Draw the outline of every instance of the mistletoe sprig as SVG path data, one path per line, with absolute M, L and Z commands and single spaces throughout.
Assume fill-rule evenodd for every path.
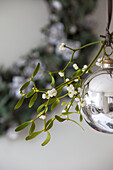
M 33 106 L 36 101 L 38 97 L 38 94 L 41 93 L 44 103 L 40 105 L 37 109 L 37 114 L 35 118 L 20 125 L 14 130 L 17 132 L 22 130 L 25 128 L 30 125 L 29 135 L 24 139 L 29 140 L 30 140 L 34 138 L 43 132 L 47 132 L 47 137 L 43 143 L 42 142 L 42 146 L 46 145 L 50 140 L 51 136 L 49 131 L 53 126 L 55 120 L 62 122 L 67 121 L 71 121 L 75 123 L 81 127 L 83 129 L 81 125 L 77 122 L 75 120 L 71 119 L 71 115 L 74 114 L 78 114 L 81 122 L 82 120 L 81 108 L 85 106 L 85 102 L 83 99 L 82 94 L 83 76 L 88 73 L 90 74 L 92 73 L 90 69 L 92 67 L 96 65 L 101 67 L 101 63 L 105 55 L 105 42 L 107 41 L 103 40 L 105 41 L 98 41 L 91 43 L 85 45 L 77 49 L 74 49 L 62 43 L 58 50 L 63 50 L 67 49 L 72 51 L 72 55 L 70 60 L 64 68 L 65 69 L 58 71 L 54 72 L 44 71 L 48 73 L 51 78 L 51 89 L 41 89 L 37 87 L 33 79 L 41 70 L 40 69 L 40 63 L 38 63 L 33 73 L 31 78 L 20 88 L 20 93 L 22 96 L 18 102 L 15 107 L 15 109 L 18 109 L 23 103 L 25 98 L 30 98 L 29 104 L 29 108 L 33 107 Z M 76 51 L 80 50 L 89 46 L 93 45 L 95 44 L 101 44 L 100 48 L 96 55 L 93 59 L 88 66 L 84 64 L 83 68 L 79 68 L 77 64 L 73 62 L 73 58 Z M 61 115 L 54 115 L 56 116 L 52 118 L 48 120 L 47 119 L 47 113 L 48 109 L 52 109 L 50 110 L 52 111 L 60 104 L 64 106 L 64 108 L 60 114 Z M 38 118 L 43 119 L 44 123 L 44 126 L 43 126 L 41 131 L 35 131 L 35 122 Z M 57 86 L 55 86 L 55 74 L 59 74 L 59 75 L 62 79 L 62 83 Z M 68 69 L 69 65 L 73 67 L 73 73 L 70 77 L 66 77 L 66 70 Z M 33 83 L 33 87 L 30 92 L 24 94 L 24 90 L 28 87 L 30 83 Z M 67 97 L 71 98 L 69 102 L 61 102 L 61 99 Z M 100 54 L 103 49 L 103 57 L 99 58 L 95 65 L 94 63 Z M 70 111 L 70 110 L 76 100 L 76 104 L 77 102 L 74 112 Z M 64 87 L 66 87 L 66 92 L 62 96 L 62 92 L 64 88 Z

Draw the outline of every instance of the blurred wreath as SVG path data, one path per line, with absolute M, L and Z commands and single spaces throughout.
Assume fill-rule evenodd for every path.
M 24 56 L 16 63 L 15 63 L 11 69 L 5 70 L 1 67 L 0 72 L 0 134 L 7 132 L 10 138 L 16 138 L 15 134 L 12 133 L 13 127 L 15 128 L 16 125 L 29 120 L 34 115 L 37 105 L 31 109 L 27 109 L 28 103 L 27 98 L 22 108 L 14 111 L 14 107 L 20 97 L 19 90 L 22 85 L 32 75 L 33 71 L 39 61 L 41 64 L 41 70 L 51 70 L 49 71 L 61 70 L 69 59 L 66 57 L 72 54 L 69 54 L 69 50 L 65 50 L 65 52 L 59 51 L 59 47 L 62 42 L 74 48 L 78 48 L 83 45 L 96 40 L 96 38 L 92 30 L 95 24 L 93 21 L 89 20 L 87 16 L 93 11 L 96 5 L 97 0 L 84 1 L 85 0 L 45 0 L 48 6 L 50 14 L 49 21 L 48 25 L 43 28 L 42 31 L 46 38 L 46 43 L 42 46 L 34 49 Z M 74 55 L 75 64 L 76 63 L 80 66 L 88 63 L 88 57 L 92 51 L 94 47 L 90 48 L 84 49 Z M 35 80 L 41 88 L 46 87 L 44 88 L 49 88 L 49 84 L 50 78 L 46 73 L 40 72 Z M 55 77 L 56 79 L 56 84 L 60 83 L 59 77 Z M 40 100 L 38 99 L 37 103 L 41 105 L 42 99 L 40 95 Z M 68 74 L 70 75 L 72 71 L 72 68 L 70 68 Z M 28 90 L 30 89 L 25 89 Z

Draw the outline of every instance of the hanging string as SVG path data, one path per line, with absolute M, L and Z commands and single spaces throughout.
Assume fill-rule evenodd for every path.
M 110 40 L 110 34 L 109 30 L 111 22 L 112 14 L 112 0 L 108 0 L 108 20 L 106 30 L 106 46 L 110 46 L 111 45 Z

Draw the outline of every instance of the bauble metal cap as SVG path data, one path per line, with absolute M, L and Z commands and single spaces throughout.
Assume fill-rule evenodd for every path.
M 104 60 L 103 60 L 102 64 L 102 68 L 105 69 L 113 69 L 113 59 L 106 59 Z

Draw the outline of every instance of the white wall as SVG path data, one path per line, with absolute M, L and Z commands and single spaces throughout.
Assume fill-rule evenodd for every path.
M 33 140 L 28 142 L 24 141 L 24 137 L 28 134 L 24 131 L 20 134 L 18 139 L 13 141 L 9 139 L 6 135 L 1 137 L 0 138 L 0 170 L 64 170 L 113 170 L 113 135 L 102 134 L 93 130 L 83 121 L 83 126 L 86 131 L 82 131 L 79 127 L 72 123 L 65 123 L 61 124 L 56 122 L 55 125 L 51 131 L 52 135 L 52 139 L 50 143 L 45 147 L 41 147 L 40 145 L 46 135 L 42 135 Z M 0 38 L 0 56 L 4 56 L 0 60 L 1 63 L 5 63 L 7 60 L 9 65 L 20 56 L 26 53 L 31 48 L 38 44 L 41 37 L 39 32 L 39 28 L 47 22 L 46 20 L 48 16 L 46 5 L 40 0 L 13 1 L 0 1 Z M 95 29 L 96 33 L 100 34 L 102 29 L 102 33 L 104 33 L 104 26 L 106 18 L 105 9 L 106 0 L 99 0 L 99 5 L 93 17 L 99 22 L 102 23 Z M 60 113 L 61 107 L 54 112 Z M 16 17 L 19 18 L 19 25 L 17 21 L 16 22 Z M 10 62 L 9 60 L 9 56 L 12 58 Z M 37 16 L 35 20 L 33 16 Z M 42 122 L 38 122 L 39 125 Z M 37 126 L 37 130 L 40 128 Z
M 0 2 L 0 65 L 4 64 L 5 67 L 11 66 L 11 65 L 14 61 L 18 61 L 20 56 L 24 55 L 30 51 L 30 49 L 31 49 L 42 43 L 43 39 L 43 37 L 40 31 L 43 26 L 47 24 L 48 18 L 47 6 L 46 5 L 44 1 L 45 0 L 3 0 L 1 1 Z

